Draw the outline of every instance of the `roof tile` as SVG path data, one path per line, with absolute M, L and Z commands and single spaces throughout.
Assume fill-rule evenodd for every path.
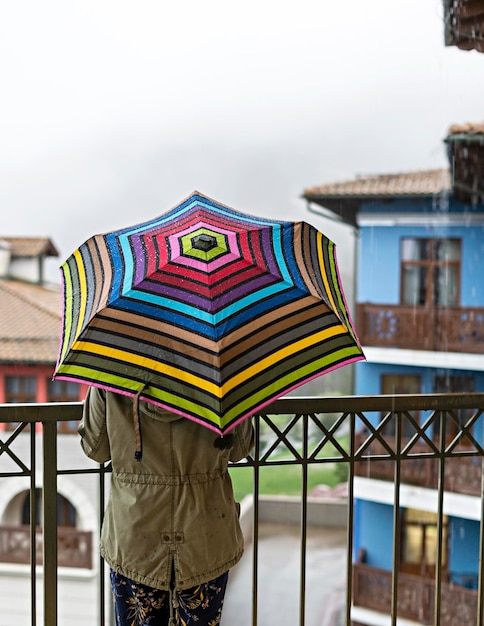
M 57 359 L 62 316 L 62 293 L 60 287 L 56 288 L 52 287 L 48 288 L 35 284 L 31 284 L 19 281 L 0 279 L 0 362 L 34 363 L 55 363 Z
M 43 237 L 16 237 L 0 236 L 1 240 L 8 243 L 13 257 L 33 257 L 43 255 L 57 257 L 59 254 L 55 247 L 49 238 Z
M 451 182 L 449 169 L 439 169 L 423 170 L 406 173 L 376 175 L 370 176 L 363 176 L 350 180 L 325 184 L 305 189 L 302 195 L 308 199 L 315 197 L 363 197 L 370 198 L 408 195 L 409 196 L 425 196 L 437 194 L 450 188 Z

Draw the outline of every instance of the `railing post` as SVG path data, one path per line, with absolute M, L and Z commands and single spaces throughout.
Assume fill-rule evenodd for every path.
M 57 626 L 57 422 L 43 422 L 43 488 L 42 492 L 43 514 L 43 544 L 44 626 Z

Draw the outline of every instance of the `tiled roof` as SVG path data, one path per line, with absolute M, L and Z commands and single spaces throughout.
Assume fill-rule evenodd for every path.
M 404 196 L 427 196 L 440 193 L 451 186 L 450 174 L 449 169 L 440 169 L 424 170 L 405 173 L 364 176 L 341 182 L 330 183 L 305 189 L 302 196 L 309 200 L 322 197 L 335 198 L 362 198 Z
M 484 122 L 475 123 L 455 124 L 449 128 L 447 138 L 451 138 L 456 135 L 463 136 L 469 136 L 484 135 Z
M 1 236 L 0 239 L 8 243 L 13 257 L 23 257 L 50 256 L 58 257 L 58 252 L 49 238 L 41 237 L 9 237 Z
M 57 358 L 61 328 L 62 310 L 62 295 L 60 287 L 56 288 L 48 288 L 35 284 L 31 284 L 19 281 L 0 279 L 0 362 L 15 363 L 50 363 L 55 364 Z

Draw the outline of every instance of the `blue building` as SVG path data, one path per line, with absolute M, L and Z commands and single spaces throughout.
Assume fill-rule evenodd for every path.
M 451 127 L 445 140 L 450 168 L 366 177 L 307 189 L 304 195 L 312 211 L 332 212 L 357 229 L 356 298 L 356 328 L 368 361 L 356 365 L 355 392 L 359 395 L 385 394 L 470 393 L 484 390 L 484 124 Z M 482 462 L 471 456 L 446 463 L 442 544 L 438 545 L 437 485 L 439 468 L 436 461 L 422 458 L 402 462 L 398 517 L 395 513 L 394 463 L 381 460 L 358 468 L 355 482 L 354 593 L 353 617 L 356 623 L 374 626 L 388 623 L 391 598 L 391 571 L 395 566 L 394 529 L 398 520 L 398 566 L 400 596 L 398 612 L 406 624 L 432 623 L 436 555 L 441 554 L 443 602 L 475 612 L 477 605 L 477 585 Z M 482 419 L 476 422 L 468 434 L 455 439 L 471 415 L 462 409 L 443 422 L 418 413 L 386 419 L 375 414 L 374 425 L 379 427 L 383 439 L 392 450 L 398 436 L 402 446 L 417 434 L 416 452 L 435 441 L 455 442 L 464 449 L 473 447 L 472 437 L 482 445 Z M 441 625 L 472 623 L 461 615 L 458 623 L 444 616 Z M 373 453 L 386 452 L 380 439 L 371 445 Z

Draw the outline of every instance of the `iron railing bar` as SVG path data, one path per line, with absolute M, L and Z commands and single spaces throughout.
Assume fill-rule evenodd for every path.
M 464 424 L 460 423 L 457 419 L 453 419 L 454 423 L 458 426 L 459 430 L 458 434 L 454 438 L 445 449 L 447 452 L 452 452 L 458 444 L 465 436 L 470 440 L 475 447 L 476 452 L 479 454 L 484 455 L 484 449 L 481 444 L 479 444 L 470 431 L 470 428 L 475 425 L 477 421 L 482 415 L 482 411 L 478 411 Z
M 258 622 L 258 557 L 259 535 L 259 500 L 260 478 L 260 420 L 254 420 L 255 440 L 253 472 L 253 513 L 252 536 L 252 626 L 257 626 Z
M 299 461 L 301 458 L 299 453 L 287 438 L 295 424 L 296 425 L 299 421 L 299 415 L 295 415 L 282 431 L 273 423 L 269 415 L 264 415 L 264 421 L 271 429 L 277 437 L 276 441 L 265 451 L 261 458 L 262 461 L 267 460 L 270 456 L 278 447 L 281 443 L 285 444 L 287 449 L 291 451 L 295 457 L 294 461 Z
M 31 570 L 30 583 L 31 609 L 31 622 L 32 626 L 36 626 L 37 622 L 37 595 L 36 572 L 37 552 L 36 531 L 37 509 L 36 486 L 36 447 L 35 424 L 31 424 L 29 428 L 30 434 L 30 457 L 31 461 L 30 482 L 30 492 L 29 496 L 30 506 L 30 566 Z
M 398 614 L 398 585 L 400 562 L 400 546 L 401 528 L 400 495 L 401 463 L 400 454 L 395 460 L 394 485 L 393 522 L 393 554 L 392 558 L 393 564 L 391 582 L 392 587 L 391 594 L 391 625 L 396 626 Z M 395 445 L 396 450 L 400 451 L 401 445 L 402 427 L 401 418 L 396 420 Z
M 350 461 L 348 467 L 348 486 L 347 509 L 347 547 L 346 578 L 347 582 L 346 597 L 346 626 L 351 626 L 351 611 L 353 596 L 353 560 L 354 526 L 353 522 L 354 516 L 354 485 L 355 469 L 354 456 L 356 423 L 356 417 L 353 412 L 350 416 Z
M 348 455 L 347 451 L 340 444 L 335 437 L 337 436 L 337 431 L 343 421 L 342 419 L 337 421 L 341 423 L 335 428 L 327 429 L 323 423 L 313 414 L 310 417 L 313 423 L 318 426 L 319 429 L 324 435 L 323 439 L 315 446 L 308 458 L 312 460 L 319 460 L 315 458 L 319 452 L 328 444 L 330 444 L 334 446 L 336 450 L 340 452 L 341 456 L 347 459 Z
M 27 467 L 10 448 L 11 445 L 24 430 L 26 430 L 27 424 L 23 423 L 18 425 L 12 433 L 10 437 L 4 442 L 0 440 L 0 455 L 6 453 L 14 462 L 17 465 L 28 475 L 30 471 Z
M 42 496 L 43 508 L 42 512 L 43 522 L 43 566 L 44 588 L 44 626 L 57 626 L 57 501 L 57 422 L 43 422 L 43 485 Z
M 79 421 L 82 417 L 83 402 L 51 402 L 47 403 L 8 403 L 0 404 L 0 421 L 7 423 L 17 422 L 36 423 L 56 423 L 62 421 Z
M 98 558 L 99 570 L 99 585 L 100 589 L 99 598 L 100 626 L 105 626 L 106 624 L 105 607 L 106 601 L 105 569 L 105 565 L 103 557 L 100 554 Z M 99 528 L 101 528 L 103 520 L 106 502 L 105 501 L 105 481 L 104 464 L 100 464 L 98 469 L 99 479 L 98 483 L 99 495 Z
M 264 409 L 266 415 L 286 413 L 300 414 L 345 412 L 349 413 L 386 411 L 391 401 L 392 411 L 411 410 L 466 409 L 484 409 L 484 393 L 459 393 L 443 394 L 391 395 L 319 397 L 287 397 L 279 399 Z M 0 421 L 8 423 L 15 422 L 41 422 L 74 421 L 81 420 L 83 402 L 54 402 L 46 403 L 0 404 Z
M 440 611 L 442 591 L 442 569 L 443 547 L 443 513 L 445 478 L 445 455 L 440 453 L 439 464 L 439 471 L 437 495 L 437 537 L 436 556 L 435 579 L 434 614 L 435 626 L 440 626 Z M 445 448 L 445 444 L 447 425 L 447 412 L 440 410 L 440 432 L 439 443 L 440 451 L 443 452 Z
M 406 454 L 420 441 L 424 440 L 428 447 L 436 453 L 440 452 L 435 443 L 425 431 L 432 423 L 434 419 L 435 413 L 434 411 L 429 417 L 429 418 L 423 426 L 420 426 L 416 420 L 415 421 L 407 410 L 402 413 L 415 429 L 415 433 L 402 449 L 402 454 Z
M 360 456 L 366 449 L 370 447 L 373 442 L 377 441 L 387 450 L 389 454 L 393 454 L 393 451 L 385 439 L 385 435 L 382 431 L 383 427 L 396 415 L 393 411 L 389 411 L 378 423 L 376 428 L 362 413 L 358 412 L 357 414 L 362 423 L 365 425 L 369 432 L 365 434 L 367 438 L 360 446 L 356 452 L 356 456 Z
M 484 408 L 484 393 L 477 393 L 429 394 L 411 394 L 355 396 L 319 397 L 288 397 L 279 399 L 272 404 L 266 406 L 264 410 L 266 414 L 276 413 L 327 413 L 346 412 L 350 413 L 387 411 L 391 403 L 392 411 L 413 410 L 419 410 L 423 411 L 453 408 L 458 409 L 469 409 Z
M 481 481 L 481 513 L 480 518 L 479 541 L 479 551 L 478 574 L 477 613 L 477 620 L 476 625 L 479 626 L 484 624 L 484 552 L 484 472 L 483 470 Z
M 307 507 L 308 485 L 308 465 L 306 460 L 308 451 L 308 419 L 307 415 L 303 415 L 303 460 L 301 464 L 302 480 L 301 491 L 301 544 L 300 548 L 301 552 L 300 571 L 300 604 L 299 608 L 300 622 L 300 626 L 305 626 L 305 616 L 306 564 L 307 538 Z

